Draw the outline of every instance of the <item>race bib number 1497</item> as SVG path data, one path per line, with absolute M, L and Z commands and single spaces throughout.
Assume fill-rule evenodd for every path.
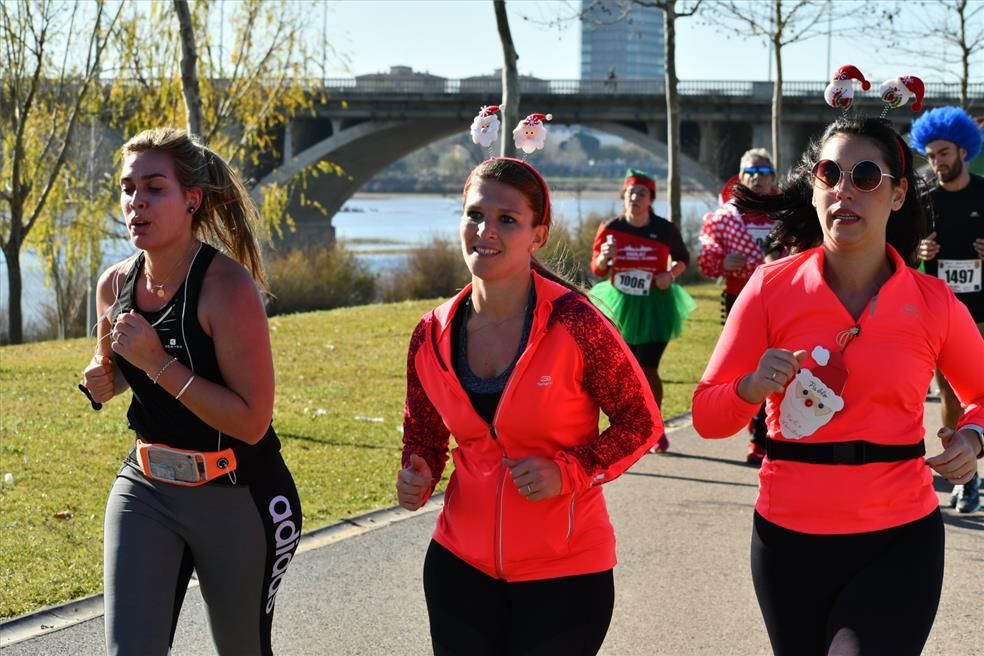
M 982 260 L 978 259 L 970 260 L 938 260 L 938 277 L 946 282 L 954 293 L 968 293 L 982 291 Z

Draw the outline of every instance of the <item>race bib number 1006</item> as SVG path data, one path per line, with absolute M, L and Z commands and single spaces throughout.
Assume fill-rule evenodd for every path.
M 968 293 L 982 291 L 982 260 L 978 259 L 970 260 L 938 260 L 938 277 L 945 281 L 954 293 Z
M 613 283 L 616 288 L 626 294 L 643 296 L 648 295 L 652 284 L 653 273 L 649 271 L 638 270 L 615 271 Z

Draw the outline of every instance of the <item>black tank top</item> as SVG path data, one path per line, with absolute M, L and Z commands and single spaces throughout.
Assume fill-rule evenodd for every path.
M 113 359 L 132 389 L 132 398 L 127 415 L 130 429 L 146 441 L 166 444 L 180 449 L 212 451 L 233 447 L 241 472 L 246 473 L 262 453 L 279 450 L 280 444 L 272 426 L 255 446 L 223 434 L 200 419 L 159 385 L 154 384 L 145 372 L 114 352 Z M 165 306 L 156 311 L 145 311 L 135 306 L 135 287 L 142 274 L 145 260 L 143 252 L 139 253 L 127 275 L 112 314 L 114 320 L 121 313 L 135 310 L 154 327 L 167 354 L 176 357 L 198 377 L 219 384 L 224 384 L 216 357 L 213 339 L 205 333 L 198 320 L 197 307 L 205 274 L 217 251 L 204 243 L 195 255 L 184 282 Z

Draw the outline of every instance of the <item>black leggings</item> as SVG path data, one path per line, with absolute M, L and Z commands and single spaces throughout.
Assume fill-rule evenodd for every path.
M 751 548 L 752 578 L 775 656 L 916 656 L 920 654 L 933 624 L 941 595 L 944 553 L 944 529 L 938 508 L 920 520 L 881 531 L 840 535 L 814 535 L 787 530 L 755 514 Z
M 592 656 L 598 652 L 608 631 L 614 605 L 613 570 L 590 574 L 524 582 L 508 582 L 490 577 L 466 563 L 432 540 L 425 559 L 423 579 L 434 654 L 438 656 L 511 656 L 529 655 L 548 656 Z
M 640 366 L 644 368 L 658 368 L 662 357 L 669 342 L 649 342 L 629 346 L 630 351 L 632 352 Z

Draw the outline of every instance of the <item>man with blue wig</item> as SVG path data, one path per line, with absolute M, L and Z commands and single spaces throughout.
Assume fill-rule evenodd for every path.
M 981 128 L 968 113 L 958 107 L 943 107 L 928 112 L 913 122 L 910 134 L 911 145 L 925 156 L 937 179 L 937 187 L 929 192 L 933 208 L 931 234 L 920 243 L 918 254 L 924 263 L 926 273 L 942 278 L 968 308 L 984 334 L 984 286 L 981 281 L 984 270 L 984 177 L 969 172 L 968 164 L 980 153 L 983 141 Z M 962 513 L 974 512 L 980 508 L 980 476 L 978 472 L 967 484 L 955 486 L 949 505 Z M 960 402 L 943 376 L 937 370 L 936 379 L 940 388 L 942 423 L 952 430 L 962 412 Z

